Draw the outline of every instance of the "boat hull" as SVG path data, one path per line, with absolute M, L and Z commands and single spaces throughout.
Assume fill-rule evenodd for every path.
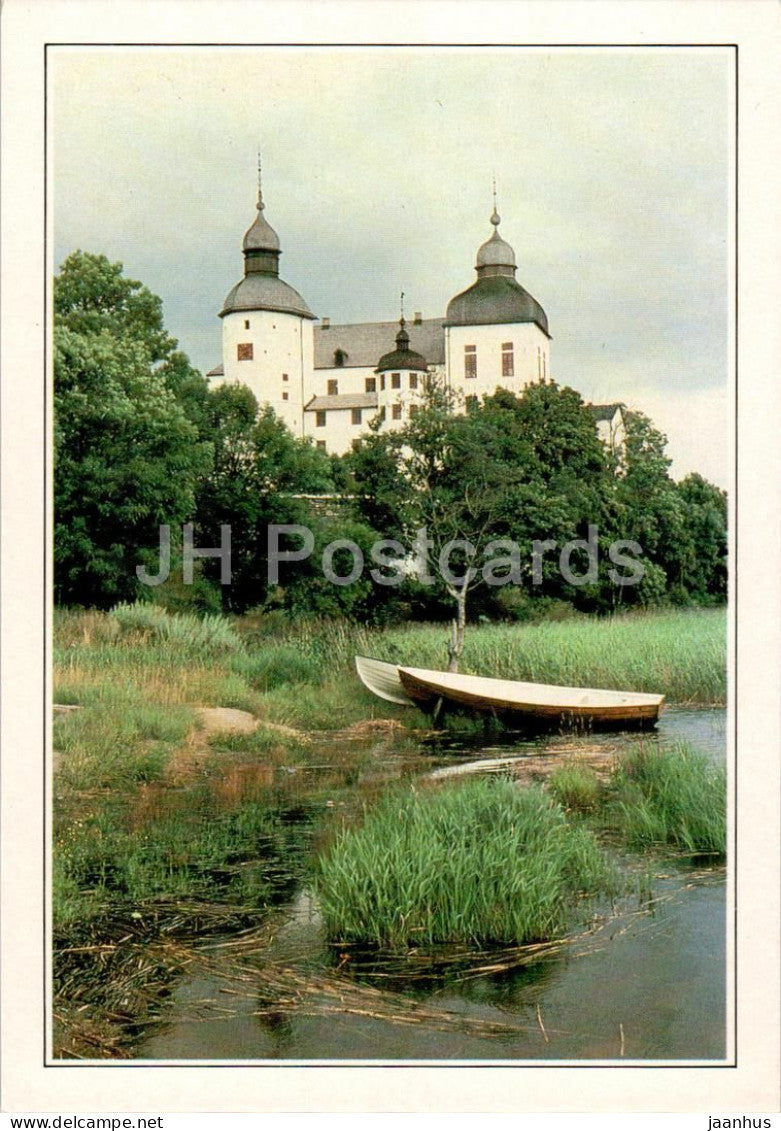
M 495 718 L 510 726 L 539 729 L 564 727 L 609 728 L 651 727 L 656 724 L 664 704 L 664 696 L 615 690 L 567 687 L 502 680 L 399 666 L 357 656 L 356 665 L 361 679 L 374 693 L 389 701 L 407 705 L 413 704 L 424 710 L 440 713 L 443 708 Z

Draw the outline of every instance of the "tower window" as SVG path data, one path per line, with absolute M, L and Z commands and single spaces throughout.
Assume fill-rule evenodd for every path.
M 418 389 L 418 378 L 416 374 L 410 373 L 409 378 L 409 389 Z
M 476 378 L 477 374 L 477 366 L 476 345 L 466 345 L 464 348 L 464 374 L 465 378 Z
M 250 329 L 250 321 L 245 319 L 244 324 L 244 328 L 246 329 Z
M 288 382 L 289 378 L 288 374 L 283 372 L 282 377 L 282 381 L 284 382 Z
M 316 410 L 316 427 L 324 427 L 326 424 L 326 410 Z
M 282 399 L 283 401 L 287 401 L 289 399 L 289 395 L 288 391 L 283 391 L 282 394 Z
M 338 395 L 338 381 L 335 379 L 329 379 L 327 382 L 327 394 L 330 396 L 334 396 Z
M 392 407 L 392 419 L 396 420 L 400 420 L 402 417 L 402 404 L 394 404 Z
M 502 346 L 502 377 L 510 377 L 514 376 L 514 360 L 513 343 L 504 343 Z
M 362 410 L 359 408 L 353 408 L 351 412 L 351 420 L 353 425 L 360 425 L 362 422 Z
M 365 393 L 376 393 L 376 377 L 366 377 L 365 380 Z
M 237 345 L 237 361 L 252 360 L 253 358 L 253 343 L 241 343 Z
M 391 373 L 391 389 L 401 389 L 401 373 Z

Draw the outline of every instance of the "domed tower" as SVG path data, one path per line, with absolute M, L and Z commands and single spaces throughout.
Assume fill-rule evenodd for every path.
M 312 323 L 315 317 L 297 291 L 279 278 L 280 241 L 277 234 L 265 218 L 259 159 L 257 216 L 243 239 L 244 278 L 229 292 L 220 315 L 223 326 L 223 368 L 225 381 L 238 381 L 248 385 L 261 404 L 269 404 L 298 437 L 303 435 L 303 405 L 309 396 L 314 364 Z
M 378 408 L 386 427 L 401 427 L 408 419 L 413 406 L 420 402 L 428 367 L 426 360 L 421 354 L 411 349 L 403 312 L 396 337 L 396 348 L 381 357 L 375 371 L 378 376 Z
M 550 369 L 548 321 L 543 308 L 516 280 L 516 260 L 514 250 L 499 234 L 500 221 L 494 195 L 494 208 L 490 221 L 494 229 L 492 235 L 478 250 L 476 262 L 477 281 L 470 287 L 453 298 L 448 306 L 444 323 L 446 339 L 446 365 L 450 386 L 468 397 L 493 393 L 498 386 L 518 393 L 531 382 L 549 380 Z

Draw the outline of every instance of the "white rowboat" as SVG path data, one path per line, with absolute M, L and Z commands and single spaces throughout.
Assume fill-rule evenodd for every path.
M 366 687 L 381 698 L 394 703 L 438 711 L 444 705 L 490 715 L 532 725 L 555 725 L 563 723 L 584 723 L 614 726 L 646 726 L 657 721 L 664 702 L 664 695 L 615 690 L 569 687 L 498 679 L 401 666 L 363 657 L 356 657 L 357 673 Z

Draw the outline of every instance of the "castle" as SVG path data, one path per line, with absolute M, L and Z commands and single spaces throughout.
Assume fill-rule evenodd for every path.
M 243 238 L 244 278 L 230 290 L 221 311 L 223 363 L 207 374 L 216 381 L 247 384 L 261 404 L 268 404 L 296 436 L 307 438 L 330 453 L 344 454 L 373 420 L 381 430 L 401 428 L 420 404 L 426 375 L 434 375 L 448 387 L 462 406 L 501 387 L 519 394 L 529 383 L 551 380 L 549 327 L 544 308 L 517 282 L 515 250 L 499 235 L 500 220 L 494 199 L 491 236 L 477 249 L 475 282 L 450 300 L 444 318 L 423 319 L 417 312 L 410 321 L 365 323 L 332 325 L 328 319 L 317 320 L 300 294 L 279 277 L 280 239 L 266 219 L 259 174 L 257 216 Z M 601 437 L 610 443 L 620 422 L 620 406 L 593 406 Z

